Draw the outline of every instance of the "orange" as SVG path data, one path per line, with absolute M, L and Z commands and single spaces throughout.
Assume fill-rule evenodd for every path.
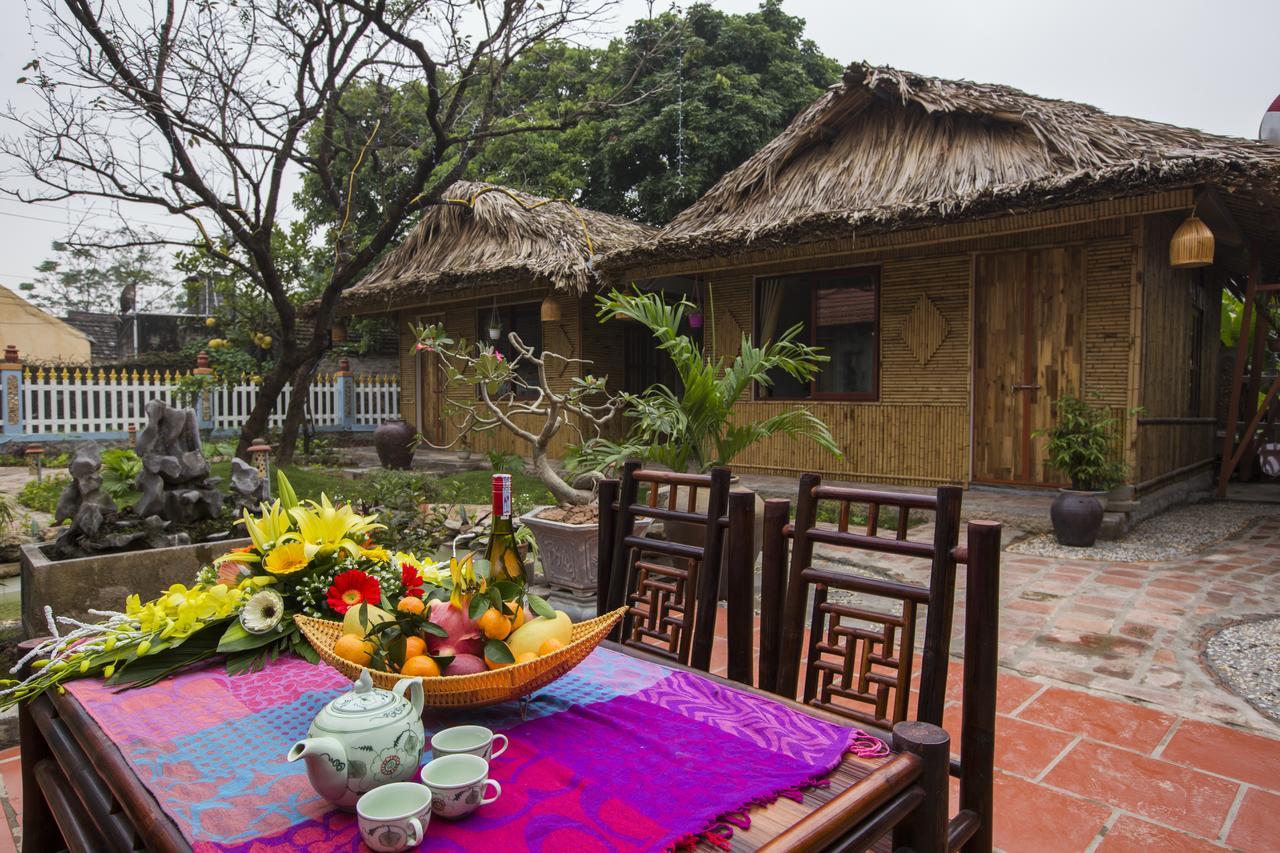
M 511 620 L 502 615 L 497 609 L 491 607 L 485 611 L 477 621 L 477 625 L 484 633 L 487 639 L 504 640 L 513 630 Z
M 336 641 L 333 651 L 335 655 L 350 662 L 364 666 L 369 665 L 374 648 L 373 643 L 365 640 L 353 634 L 345 634 Z
M 506 610 L 513 615 L 511 630 L 513 631 L 521 627 L 525 621 L 524 608 L 520 607 L 518 599 L 506 602 Z
M 538 656 L 545 656 L 565 647 L 565 644 L 557 638 L 552 637 L 546 640 L 540 645 L 537 652 Z
M 538 656 L 535 652 L 526 652 L 516 657 L 515 664 L 521 664 L 536 660 Z
M 406 661 L 411 658 L 424 655 L 426 650 L 426 644 L 424 638 L 417 636 L 410 636 L 405 638 L 405 652 L 404 656 Z
M 400 674 L 408 676 L 423 677 L 437 677 L 441 675 L 440 669 L 433 658 L 420 654 L 407 658 L 404 665 L 401 669 Z
M 403 597 L 397 604 L 395 608 L 399 611 L 414 614 L 421 614 L 425 608 L 425 602 L 420 598 L 412 596 Z

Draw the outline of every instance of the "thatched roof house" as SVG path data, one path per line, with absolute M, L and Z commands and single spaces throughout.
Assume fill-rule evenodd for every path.
M 343 295 L 343 313 L 376 313 L 407 304 L 421 304 L 443 296 L 476 287 L 511 286 L 525 288 L 539 285 L 561 293 L 585 294 L 595 281 L 590 259 L 593 254 L 625 249 L 657 232 L 651 227 L 620 217 L 575 207 L 566 203 L 483 182 L 458 181 L 446 190 L 439 204 L 428 209 L 404 241 L 355 286 Z
M 735 468 L 780 473 L 814 470 L 846 479 L 921 485 L 950 482 L 1042 486 L 1063 484 L 1067 477 L 1047 464 L 1039 430 L 1054 423 L 1053 401 L 1065 394 L 1087 395 L 1110 408 L 1121 424 L 1117 452 L 1139 494 L 1156 492 L 1183 478 L 1204 476 L 1213 461 L 1218 307 L 1221 291 L 1234 279 L 1280 268 L 1280 148 L 1139 119 L 1113 116 L 1087 105 L 1032 96 L 1009 87 L 927 77 L 858 63 L 777 136 L 649 240 L 607 254 L 597 266 L 614 281 L 673 282 L 703 300 L 715 354 L 731 356 L 744 333 L 760 341 L 797 322 L 832 361 L 808 386 L 785 380 L 757 389 L 734 410 L 744 419 L 761 419 L 783 408 L 802 404 L 826 420 L 846 454 L 838 460 L 783 440 L 760 446 L 735 462 Z M 1171 239 L 1194 211 L 1216 238 L 1205 265 L 1192 270 L 1170 260 Z
M 610 270 L 661 260 L 700 257 L 750 247 L 786 246 L 854 233 L 866 234 L 1053 208 L 1077 203 L 1210 183 L 1234 192 L 1256 193 L 1273 201 L 1280 192 L 1280 148 L 1260 142 L 1221 136 L 1147 120 L 1110 115 L 1089 105 L 1034 96 L 1007 86 L 926 77 L 891 68 L 854 63 L 838 83 L 796 117 L 786 129 L 674 219 L 655 238 L 611 254 L 605 261 Z
M 590 299 L 598 284 L 592 260 L 597 253 L 622 250 L 657 233 L 653 227 L 493 184 L 459 180 L 444 193 L 441 203 L 426 210 L 405 240 L 341 298 L 340 315 L 391 315 L 397 320 L 400 340 L 400 398 L 403 417 L 439 442 L 449 439 L 443 383 L 433 354 L 415 351 L 410 327 L 414 323 L 441 322 L 455 340 L 484 340 L 494 325 L 501 330 L 493 345 L 508 349 L 507 332 L 517 331 L 526 344 L 574 357 L 594 359 L 602 366 L 611 361 L 611 343 L 594 334 L 595 324 Z M 501 432 L 483 435 L 484 449 L 525 450 Z M 550 381 L 567 386 L 574 374 L 567 368 Z M 573 370 L 586 371 L 588 366 L 574 362 Z

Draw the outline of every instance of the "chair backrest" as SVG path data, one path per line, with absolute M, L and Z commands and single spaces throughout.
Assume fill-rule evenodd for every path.
M 792 543 L 783 603 L 762 598 L 762 687 L 794 698 L 801 673 L 801 646 L 808 650 L 803 667 L 803 701 L 864 723 L 885 728 L 909 718 L 938 725 L 942 723 L 954 603 L 955 574 L 962 494 L 960 487 L 940 487 L 933 496 L 826 486 L 816 474 L 801 477 L 794 524 L 779 523 L 786 511 L 768 507 L 765 512 L 763 586 L 780 587 L 788 537 Z M 919 585 L 814 566 L 813 556 L 815 544 L 920 558 L 929 562 L 929 584 Z M 909 707 L 920 606 L 927 607 L 918 702 L 913 716 Z M 912 521 L 932 515 L 934 531 L 930 541 L 908 539 Z M 834 505 L 834 527 L 818 523 L 820 503 Z M 771 672 L 763 662 L 777 647 L 777 667 Z M 810 612 L 808 641 L 803 640 L 806 611 Z
M 705 475 L 642 470 L 638 462 L 625 463 L 620 480 L 600 483 L 600 521 L 598 611 L 605 612 L 626 605 L 629 609 L 614 637 L 620 642 L 680 663 L 708 671 L 714 637 L 720 571 L 729 531 L 730 471 L 720 467 Z M 637 533 L 636 522 L 645 519 L 663 521 L 667 538 L 652 539 Z M 747 517 L 747 535 L 751 534 L 751 516 Z M 673 538 L 675 528 L 682 534 Z

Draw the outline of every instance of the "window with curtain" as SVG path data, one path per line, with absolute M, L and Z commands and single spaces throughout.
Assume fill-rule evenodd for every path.
M 515 353 L 508 337 L 512 331 L 516 332 L 523 343 L 537 353 L 543 349 L 542 323 L 539 303 L 525 303 L 514 305 L 500 305 L 496 309 L 501 331 L 499 338 L 496 342 L 489 340 L 488 330 L 495 311 L 492 307 L 477 309 L 477 340 L 487 344 L 491 344 L 509 360 L 514 359 Z M 517 366 L 517 373 L 531 386 L 537 386 L 537 366 L 527 361 Z M 501 396 L 510 393 L 513 389 L 505 388 L 500 391 Z M 531 392 L 522 392 L 520 396 L 529 397 L 536 396 Z
M 796 324 L 803 326 L 798 340 L 820 347 L 829 360 L 812 382 L 799 382 L 781 370 L 771 374 L 772 385 L 758 385 L 757 399 L 829 399 L 874 400 L 878 395 L 878 320 L 879 272 L 875 267 L 761 278 L 756 281 L 756 343 L 772 340 Z

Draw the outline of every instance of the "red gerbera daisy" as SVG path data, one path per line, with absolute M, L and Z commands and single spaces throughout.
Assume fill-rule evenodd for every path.
M 374 578 L 362 571 L 352 570 L 336 576 L 332 586 L 328 589 L 327 602 L 330 608 L 337 613 L 344 614 L 352 607 L 365 603 L 377 606 L 381 599 L 380 583 Z
M 410 563 L 404 562 L 401 567 L 402 569 L 402 584 L 405 596 L 412 596 L 421 598 L 424 593 L 424 586 L 425 582 L 418 569 Z

